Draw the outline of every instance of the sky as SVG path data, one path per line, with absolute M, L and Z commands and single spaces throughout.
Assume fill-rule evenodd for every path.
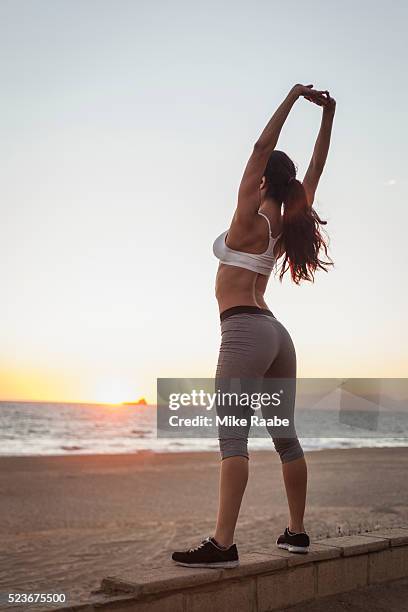
M 63 401 L 120 402 L 144 396 L 155 402 L 156 377 L 213 377 L 221 338 L 213 284 L 218 263 L 211 252 L 214 238 L 228 227 L 234 210 L 239 183 L 252 147 L 271 115 L 295 83 L 312 83 L 319 89 L 328 89 L 337 102 L 331 148 L 315 202 L 316 210 L 326 220 L 334 269 L 299 287 L 272 279 L 265 298 L 269 306 L 290 332 L 296 345 L 299 377 L 407 377 L 407 183 L 405 163 L 408 134 L 405 105 L 407 97 L 405 25 L 408 15 L 407 2 L 298 1 L 292 2 L 226 0 L 221 2 L 98 0 L 0 0 L 0 215 L 0 399 Z M 278 146 L 292 157 L 302 178 L 309 162 L 320 123 L 321 109 L 303 99 L 297 102 L 283 128 Z

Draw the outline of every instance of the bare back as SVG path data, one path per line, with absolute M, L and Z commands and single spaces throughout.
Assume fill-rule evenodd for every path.
M 216 295 L 220 312 L 232 307 L 240 305 L 250 305 L 262 308 L 268 308 L 264 300 L 264 294 L 270 277 L 239 267 L 219 263 L 216 279 Z M 226 241 L 227 246 L 238 251 L 259 254 L 265 251 L 269 242 L 269 230 L 266 220 L 259 215 L 254 221 L 252 229 L 244 231 L 240 224 L 233 220 L 229 229 Z M 269 218 L 272 235 L 277 236 L 281 230 L 280 210 L 274 206 L 269 206 L 262 209 L 263 213 Z

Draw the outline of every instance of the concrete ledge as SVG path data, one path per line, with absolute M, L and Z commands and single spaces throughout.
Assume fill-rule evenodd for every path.
M 386 538 L 374 536 L 373 533 L 366 533 L 364 536 L 360 535 L 331 538 L 327 541 L 327 545 L 330 545 L 340 549 L 342 555 L 346 557 L 388 548 L 390 544 L 390 540 Z M 323 540 L 322 545 L 326 545 L 326 544 Z
M 408 526 L 407 528 L 403 528 L 381 529 L 375 532 L 376 536 L 382 538 L 387 539 L 391 547 L 404 545 L 408 545 Z M 364 537 L 371 535 L 367 533 L 360 536 Z
M 231 570 L 191 569 L 170 564 L 147 570 L 131 570 L 120 576 L 107 577 L 102 580 L 101 589 L 86 606 L 78 606 L 64 609 L 92 612 L 99 610 L 111 610 L 117 612 L 222 612 L 229 610 L 236 612 L 265 612 L 282 609 L 299 603 L 315 600 L 328 595 L 349 591 L 372 584 L 397 580 L 408 576 L 408 528 L 397 528 L 365 533 L 360 535 L 331 538 L 312 543 L 310 552 L 306 555 L 295 555 L 274 547 L 270 553 L 258 551 L 241 556 L 239 567 Z

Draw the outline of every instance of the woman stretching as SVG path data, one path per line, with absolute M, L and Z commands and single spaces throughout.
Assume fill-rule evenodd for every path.
M 216 295 L 219 306 L 222 338 L 216 376 L 220 388 L 224 381 L 234 379 L 254 381 L 272 379 L 296 380 L 296 355 L 290 335 L 269 309 L 264 299 L 265 290 L 276 261 L 280 262 L 280 280 L 289 269 L 293 282 L 313 281 L 316 269 L 326 270 L 332 261 L 327 257 L 327 247 L 319 226 L 324 224 L 312 207 L 316 190 L 327 158 L 336 103 L 327 91 L 314 90 L 312 85 L 296 84 L 274 114 L 256 142 L 244 172 L 239 189 L 237 206 L 229 229 L 218 237 L 214 244 L 214 253 L 220 261 L 216 282 Z M 240 427 L 218 425 L 221 456 L 219 510 L 214 536 L 203 540 L 197 547 L 181 552 L 173 552 L 172 559 L 182 565 L 194 567 L 235 567 L 239 562 L 237 547 L 233 542 L 236 524 L 248 477 L 248 454 L 247 447 L 251 410 L 247 408 L 245 425 Z M 277 540 L 277 546 L 295 553 L 306 553 L 309 549 L 309 539 L 303 524 L 307 484 L 307 469 L 303 451 L 293 427 L 291 437 L 276 437 L 271 430 L 274 445 L 280 457 L 289 510 L 289 523 Z M 321 125 L 310 163 L 303 181 L 296 179 L 296 166 L 285 153 L 275 149 L 283 125 L 293 105 L 301 96 L 323 108 Z M 286 414 L 293 423 L 295 394 L 294 388 L 286 397 Z

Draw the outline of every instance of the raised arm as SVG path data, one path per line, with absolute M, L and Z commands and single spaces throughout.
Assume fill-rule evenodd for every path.
M 313 154 L 303 181 L 303 185 L 305 189 L 308 202 L 310 206 L 312 206 L 320 177 L 323 171 L 329 150 L 332 128 L 336 105 L 335 100 L 329 96 L 329 92 L 324 92 L 328 95 L 321 104 L 323 109 L 321 124 L 316 142 L 314 148 Z
M 249 225 L 252 221 L 259 208 L 259 194 L 260 184 L 270 155 L 276 146 L 281 130 L 288 115 L 294 104 L 299 97 L 303 96 L 317 103 L 321 102 L 323 98 L 323 91 L 318 91 L 313 89 L 313 85 L 305 85 L 297 84 L 290 91 L 284 100 L 275 112 L 257 140 L 254 146 L 253 151 L 248 161 L 239 187 L 237 208 L 234 216 L 234 220 Z

